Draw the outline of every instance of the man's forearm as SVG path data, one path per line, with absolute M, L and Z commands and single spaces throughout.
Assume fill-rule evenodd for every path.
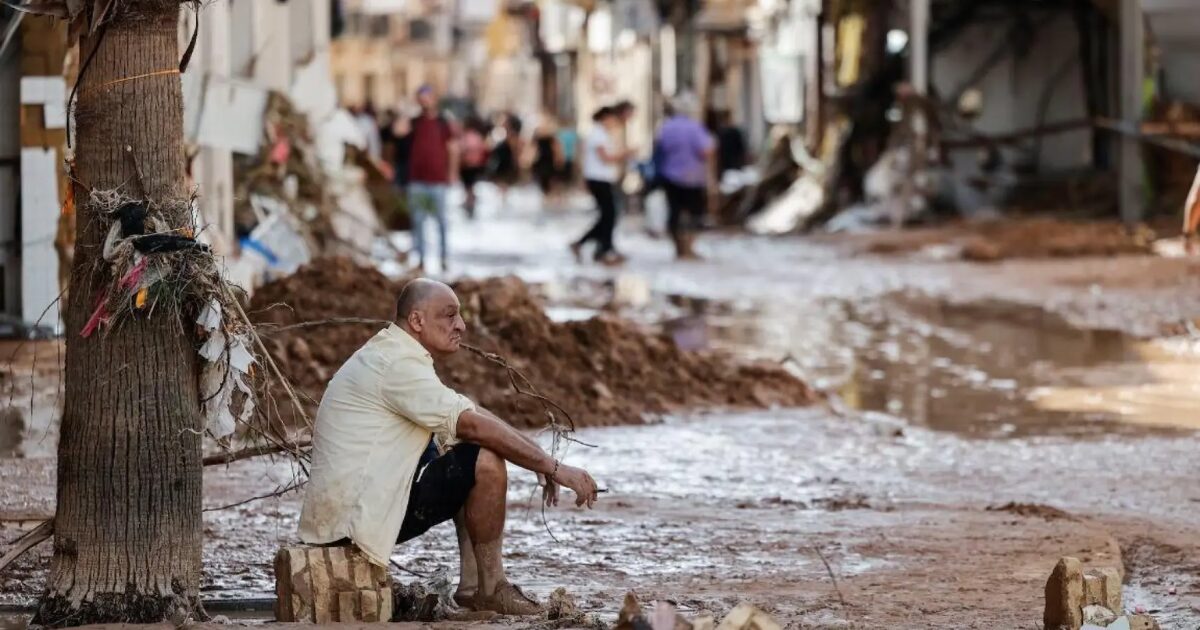
M 501 420 L 489 414 L 468 410 L 460 415 L 457 427 L 457 437 L 493 451 L 503 459 L 530 471 L 550 475 L 555 469 L 555 460 L 530 438 Z
M 531 446 L 540 450 L 544 450 L 540 445 L 529 436 L 526 432 L 514 429 L 515 433 Z M 476 412 L 481 414 L 505 425 L 511 427 L 509 424 L 491 412 L 481 409 L 477 409 Z

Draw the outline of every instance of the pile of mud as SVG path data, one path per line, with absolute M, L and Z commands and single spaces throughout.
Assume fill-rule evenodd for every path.
M 502 356 L 546 396 L 567 410 L 578 426 L 638 424 L 657 414 L 679 409 L 715 406 L 740 407 L 798 406 L 815 401 L 811 388 L 775 364 L 747 364 L 716 354 L 681 351 L 667 336 L 651 334 L 623 320 L 605 315 L 582 322 L 553 323 L 524 282 L 512 277 L 458 282 L 454 287 L 461 300 L 468 329 L 466 343 Z M 254 296 L 251 315 L 257 322 L 282 325 L 340 317 L 390 319 L 399 285 L 373 269 L 360 267 L 347 259 L 321 259 L 288 278 L 264 286 Z M 359 347 L 379 329 L 379 325 L 344 324 L 285 331 L 267 336 L 268 346 L 283 372 L 313 401 L 318 401 L 329 377 Z M 463 350 L 436 366 L 445 383 L 520 428 L 543 426 L 547 419 L 541 402 L 514 392 L 506 369 Z
M 867 252 L 879 254 L 909 254 L 947 246 L 952 247 L 958 258 L 971 261 L 988 262 L 1009 259 L 1096 257 L 1147 254 L 1151 253 L 1155 233 L 1144 227 L 1130 231 L 1121 223 L 1110 221 L 1073 221 L 1051 218 L 1012 218 L 982 223 L 965 223 L 928 230 L 917 230 L 877 236 L 867 247 Z

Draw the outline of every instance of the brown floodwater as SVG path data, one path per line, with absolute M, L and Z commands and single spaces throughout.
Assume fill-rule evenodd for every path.
M 886 414 L 910 424 L 977 437 L 1009 437 L 1056 434 L 1088 436 L 1196 430 L 1200 420 L 1193 411 L 1200 403 L 1200 343 L 1188 338 L 1142 339 L 1118 330 L 1082 329 L 1040 308 L 998 301 L 953 304 L 922 295 L 896 293 L 877 300 L 852 302 L 833 300 L 796 304 L 778 302 L 737 304 L 675 295 L 666 299 L 673 311 L 663 327 L 680 343 L 694 348 L 717 348 L 748 357 L 783 361 L 817 388 L 835 395 L 835 403 L 851 410 Z

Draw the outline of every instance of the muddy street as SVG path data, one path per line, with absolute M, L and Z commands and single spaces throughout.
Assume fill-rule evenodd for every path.
M 751 411 L 711 409 L 666 417 L 647 425 L 583 429 L 567 460 L 589 468 L 608 491 L 593 512 L 564 507 L 542 513 L 533 501 L 533 476 L 512 469 L 507 553 L 512 579 L 540 597 L 563 585 L 588 611 L 613 619 L 625 591 L 720 615 L 744 600 L 756 603 L 792 628 L 1040 628 L 1044 581 L 1059 556 L 1074 555 L 1090 565 L 1119 567 L 1126 574 L 1126 606 L 1151 611 L 1166 628 L 1200 628 L 1200 499 L 1195 406 L 1200 400 L 1200 344 L 1177 332 L 1200 313 L 1195 262 L 1158 258 L 1019 260 L 988 264 L 863 253 L 861 237 L 772 239 L 725 235 L 700 239 L 703 262 L 667 265 L 668 249 L 628 221 L 619 239 L 631 262 L 619 270 L 573 263 L 564 243 L 590 220 L 585 212 L 490 211 L 472 224 L 455 221 L 456 276 L 518 275 L 535 286 L 553 319 L 580 319 L 608 309 L 670 335 L 683 347 L 708 348 L 779 362 L 828 395 L 818 406 Z M 287 462 L 256 460 L 205 471 L 205 598 L 211 601 L 272 596 L 271 558 L 279 547 L 296 541 L 297 493 L 216 510 L 288 484 L 296 472 Z M 5 541 L 54 508 L 53 430 L 34 427 L 39 447 L 0 461 L 2 531 Z M 395 560 L 406 569 L 426 576 L 458 567 L 452 527 L 441 525 L 433 535 L 396 548 Z M 47 544 L 0 578 L 0 604 L 26 605 L 38 594 L 50 552 Z M 393 570 L 401 582 L 418 578 Z

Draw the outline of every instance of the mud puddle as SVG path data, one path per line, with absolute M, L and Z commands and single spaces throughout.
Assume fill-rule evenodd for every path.
M 1191 411 L 1200 403 L 1200 384 L 1193 378 L 1200 370 L 1200 343 L 1184 338 L 1145 340 L 1118 331 L 1081 329 L 1042 309 L 999 300 L 957 305 L 914 294 L 892 294 L 880 300 L 855 302 L 829 301 L 802 304 L 785 302 L 735 303 L 668 295 L 660 324 L 683 348 L 717 347 L 739 354 L 785 361 L 816 388 L 836 394 L 839 402 L 852 410 L 886 413 L 915 425 L 977 437 L 1012 437 L 1034 435 L 1094 436 L 1198 429 L 1200 422 Z

